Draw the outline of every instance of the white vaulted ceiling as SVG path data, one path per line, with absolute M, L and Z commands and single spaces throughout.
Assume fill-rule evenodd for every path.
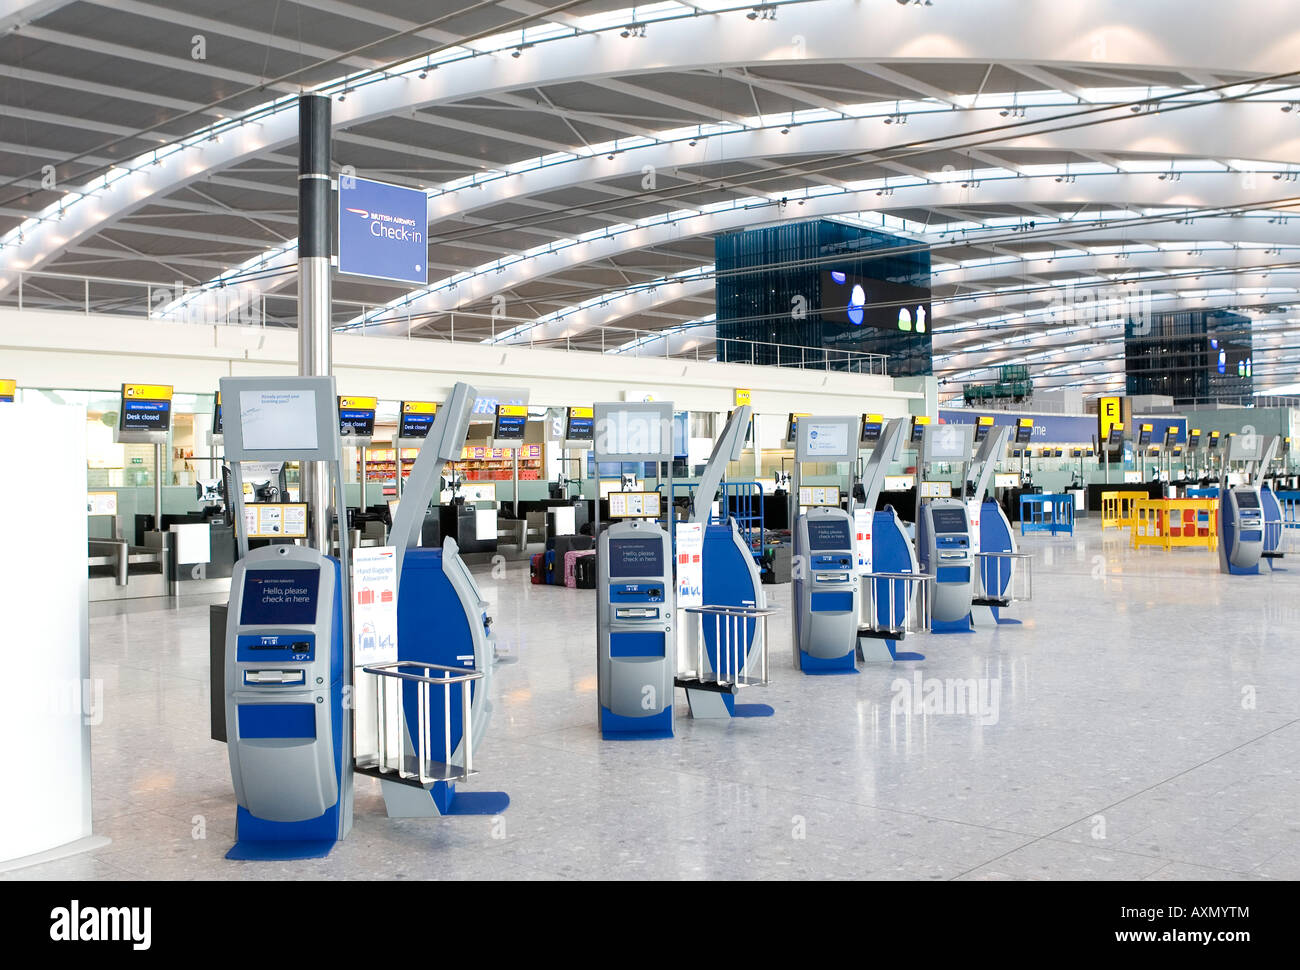
M 1141 299 L 1151 309 L 1230 307 L 1255 317 L 1257 387 L 1289 386 L 1300 351 L 1300 248 L 1291 219 L 1300 189 L 1300 54 L 1300 12 L 1278 0 L 1061 3 L 1057 0 L 811 0 L 760 5 L 668 2 L 633 8 L 614 2 L 399 0 L 207 3 L 203 0 L 81 0 L 0 6 L 0 299 L 11 299 L 20 272 L 137 280 L 197 291 L 159 309 L 179 317 L 189 303 L 235 285 L 278 298 L 280 322 L 294 324 L 297 94 L 312 89 L 333 97 L 335 162 L 367 177 L 426 188 L 431 197 L 429 288 L 338 280 L 335 324 L 438 336 L 448 329 L 497 341 L 557 341 L 611 351 L 609 326 L 645 332 L 626 342 L 709 351 L 713 338 L 713 237 L 720 232 L 818 216 L 903 235 L 932 253 L 936 368 L 948 395 L 1002 363 L 1027 363 L 1038 384 L 1107 391 L 1123 384 L 1122 309 L 1081 322 L 1060 311 L 1063 292 Z M 25 275 L 29 300 L 80 299 L 73 279 Z

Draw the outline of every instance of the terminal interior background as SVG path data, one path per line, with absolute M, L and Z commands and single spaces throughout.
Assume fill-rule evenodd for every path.
M 0 879 L 521 879 L 1268 880 L 1300 877 L 1300 662 L 1295 651 L 1300 523 L 1295 227 L 1300 20 L 1284 3 L 883 2 L 474 4 L 323 0 L 214 6 L 196 0 L 42 0 L 0 15 L 0 492 L 18 534 L 0 569 L 4 655 L 16 670 L 37 638 L 53 649 L 0 706 L 5 767 L 19 794 L 0 810 Z M 330 340 L 338 413 L 361 413 L 338 454 L 347 523 L 321 542 L 327 555 L 403 547 L 393 524 L 425 439 L 401 436 L 412 402 L 450 436 L 415 522 L 418 548 L 438 550 L 455 592 L 410 639 L 437 643 L 443 621 L 469 624 L 476 673 L 472 778 L 417 784 L 422 810 L 401 813 L 391 779 L 340 760 L 351 826 L 320 858 L 242 854 L 261 815 L 230 742 L 226 605 L 240 591 L 239 506 L 290 509 L 313 495 L 298 461 L 243 464 L 241 498 L 232 495 L 218 393 L 223 379 L 296 377 L 310 314 Z M 300 96 L 329 106 L 332 246 L 343 237 L 348 179 L 404 188 L 428 209 L 415 278 L 384 248 L 367 274 L 332 266 L 324 311 L 300 298 Z M 619 661 L 608 547 L 630 527 L 664 530 L 677 633 L 663 651 L 667 736 L 631 739 L 606 690 Z M 623 457 L 573 430 L 585 416 L 666 408 L 663 461 Z M 690 600 L 672 546 L 689 517 L 703 523 L 703 588 L 752 583 L 734 604 Z M 687 603 L 729 610 L 751 654 L 742 673 L 692 652 L 707 623 Z M 804 574 L 821 520 L 845 523 L 844 568 Z M 904 581 L 862 552 L 883 522 L 903 538 Z M 162 435 L 131 435 L 136 395 L 167 404 Z M 807 428 L 849 428 L 845 455 L 820 462 Z M 494 807 L 474 815 L 437 801 L 453 788 Z M 960 534 L 945 548 L 938 510 L 959 510 Z M 818 616 L 821 582 L 852 598 Z M 715 537 L 743 553 L 725 570 L 711 554 Z M 878 614 L 883 589 L 908 601 L 901 616 Z M 314 540 L 253 536 L 254 553 Z

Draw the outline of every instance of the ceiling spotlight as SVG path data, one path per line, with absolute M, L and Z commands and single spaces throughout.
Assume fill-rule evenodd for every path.
M 517 47 L 511 54 L 512 58 L 517 58 L 521 57 L 522 49 Z
M 615 154 L 617 153 L 611 153 L 606 156 L 607 160 L 611 160 L 611 161 L 615 159 Z
M 688 143 L 690 147 L 695 147 L 698 143 L 698 138 L 691 138 Z
M 1300 103 L 1296 102 L 1289 102 L 1282 106 L 1280 110 L 1285 113 L 1290 113 L 1300 107 Z
M 788 135 L 791 129 L 787 126 L 780 129 L 780 133 L 784 135 Z

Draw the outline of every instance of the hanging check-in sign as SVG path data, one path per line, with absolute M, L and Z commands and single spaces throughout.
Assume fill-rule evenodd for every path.
M 407 188 L 343 174 L 339 179 L 338 270 L 345 274 L 392 280 L 422 285 L 427 284 L 427 256 L 428 199 L 424 190 Z

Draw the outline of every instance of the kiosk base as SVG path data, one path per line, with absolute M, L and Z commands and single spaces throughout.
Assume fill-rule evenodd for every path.
M 885 663 L 923 661 L 925 655 L 915 652 L 899 651 L 897 639 L 860 634 L 857 648 L 858 656 L 866 663 Z
M 964 634 L 973 633 L 971 618 L 969 614 L 958 620 L 949 621 L 931 620 L 931 632 L 935 634 Z
M 814 676 L 848 674 L 857 674 L 855 651 L 851 650 L 842 656 L 835 658 L 822 658 L 814 657 L 801 650 L 799 654 L 800 668 L 803 673 Z
M 618 715 L 603 706 L 600 711 L 601 731 L 604 740 L 648 740 L 673 738 L 672 706 L 668 705 L 662 712 L 644 717 L 629 717 Z
M 453 783 L 435 782 L 429 789 L 419 786 L 388 779 L 381 779 L 381 787 L 387 815 L 391 818 L 428 818 L 459 815 L 497 815 L 503 813 L 511 803 L 506 792 L 458 792 Z
M 975 604 L 972 608 L 970 616 L 972 625 L 976 627 L 984 627 L 1002 625 L 1022 625 L 1022 620 L 1002 616 L 1001 611 L 1006 607 L 999 606 Z
M 690 715 L 696 719 L 719 719 L 774 716 L 775 711 L 770 705 L 754 703 L 736 703 L 735 695 L 727 691 L 697 690 L 686 688 L 686 694 Z
M 337 844 L 337 840 L 297 841 L 262 841 L 250 840 L 236 843 L 225 855 L 225 859 L 240 861 L 292 861 L 325 858 Z

